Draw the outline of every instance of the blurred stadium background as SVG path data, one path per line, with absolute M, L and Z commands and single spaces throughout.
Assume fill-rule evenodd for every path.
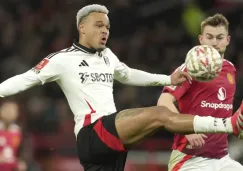
M 200 31 L 200 21 L 209 15 L 217 13 L 222 13 L 227 17 L 230 23 L 231 44 L 228 48 L 226 56 L 237 68 L 237 89 L 234 109 L 238 108 L 243 96 L 243 0 L 116 0 L 1 0 L 0 5 L 0 76 L 2 81 L 10 77 L 28 70 L 50 53 L 70 46 L 77 35 L 75 18 L 78 10 L 85 5 L 94 3 L 105 4 L 110 11 L 109 15 L 111 23 L 111 33 L 108 45 L 117 55 L 119 59 L 132 67 L 151 72 L 169 74 L 182 63 L 188 50 L 198 43 L 197 36 Z M 24 93 L 8 98 L 17 102 L 20 107 L 20 112 L 18 123 L 23 130 L 23 139 L 19 156 L 28 163 L 28 171 L 81 171 L 82 169 L 76 157 L 75 137 L 73 131 L 73 116 L 59 87 L 53 83 L 31 89 Z M 137 146 L 134 150 L 129 153 L 126 171 L 166 171 L 170 153 L 173 135 L 165 131 L 162 131 Z M 115 101 L 118 109 L 155 105 L 163 87 L 151 88 L 124 86 L 115 82 Z M 243 142 L 229 136 L 230 144 L 230 153 L 232 157 L 243 164 Z M 5 102 L 1 99 L 0 103 Z

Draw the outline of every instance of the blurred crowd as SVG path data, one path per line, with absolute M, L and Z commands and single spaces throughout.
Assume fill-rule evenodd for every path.
M 239 107 L 240 102 L 243 97 L 243 80 L 243 51 L 242 47 L 243 41 L 243 23 L 242 4 L 232 1 L 210 0 L 206 2 L 186 0 L 181 1 L 167 0 L 78 0 L 9 0 L 0 2 L 0 57 L 0 78 L 1 82 L 10 77 L 27 71 L 35 65 L 43 58 L 53 51 L 57 51 L 70 46 L 74 38 L 77 38 L 77 31 L 75 23 L 76 13 L 82 6 L 93 3 L 105 4 L 110 11 L 109 15 L 111 23 L 111 33 L 108 45 L 118 57 L 122 61 L 131 67 L 155 73 L 169 74 L 177 67 L 183 63 L 186 54 L 188 50 L 198 43 L 197 36 L 200 32 L 200 22 L 207 16 L 217 12 L 222 13 L 227 17 L 230 23 L 230 28 L 231 42 L 229 46 L 225 57 L 233 63 L 237 69 L 237 91 L 235 101 L 235 109 Z M 71 144 L 76 140 L 73 133 L 73 117 L 62 92 L 56 84 L 52 83 L 47 85 L 34 88 L 24 93 L 8 98 L 15 101 L 19 104 L 20 114 L 18 122 L 23 131 L 23 138 L 25 141 L 22 146 L 23 152 L 22 157 L 30 159 L 34 156 L 40 157 L 49 155 L 50 150 L 37 149 L 39 144 L 48 146 L 46 140 L 53 136 L 62 135 L 62 137 L 70 137 L 73 142 L 62 142 L 73 149 L 71 156 L 75 151 L 75 144 Z M 140 87 L 124 86 L 115 82 L 115 100 L 118 110 L 125 108 L 147 106 L 155 105 L 163 87 Z M 156 134 L 156 138 L 164 138 L 171 139 L 172 135 L 166 132 Z M 58 152 L 68 155 L 71 151 L 63 150 Z M 45 139 L 38 137 L 49 136 Z

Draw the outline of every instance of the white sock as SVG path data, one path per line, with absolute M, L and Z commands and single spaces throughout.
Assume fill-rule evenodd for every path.
M 233 133 L 233 130 L 230 118 L 215 118 L 210 116 L 204 117 L 199 116 L 195 116 L 194 119 L 194 129 L 195 133 Z

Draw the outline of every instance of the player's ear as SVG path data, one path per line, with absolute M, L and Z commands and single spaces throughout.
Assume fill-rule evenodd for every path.
M 203 38 L 201 34 L 200 36 L 199 34 L 198 39 L 201 45 L 202 44 L 203 44 L 202 40 Z
M 78 29 L 80 34 L 85 34 L 85 28 L 84 24 L 80 23 Z

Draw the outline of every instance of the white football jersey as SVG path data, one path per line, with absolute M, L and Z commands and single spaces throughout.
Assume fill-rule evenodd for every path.
M 33 72 L 43 84 L 47 82 L 56 81 L 64 93 L 71 109 L 74 115 L 75 125 L 74 131 L 76 135 L 82 127 L 92 123 L 99 118 L 105 115 L 109 115 L 117 111 L 116 109 L 113 97 L 113 83 L 114 77 L 125 80 L 128 73 L 128 68 L 123 62 L 122 64 L 109 48 L 107 48 L 100 52 L 89 49 L 75 42 L 71 47 L 49 55 L 45 58 L 36 66 L 32 70 L 28 71 L 33 78 Z
M 17 75 L 6 80 L 0 84 L 0 97 L 5 97 L 19 93 L 37 85 L 49 82 L 56 81 L 64 93 L 71 109 L 74 114 L 74 119 L 76 124 L 74 129 L 76 136 L 82 127 L 88 125 L 104 115 L 109 115 L 116 112 L 113 96 L 113 81 L 115 79 L 124 84 L 139 86 L 156 86 L 171 85 L 171 79 L 169 75 L 153 74 L 130 68 L 118 60 L 118 59 L 109 48 L 106 48 L 100 52 L 85 47 L 75 42 L 70 48 L 68 48 L 51 54 L 44 58 L 40 63 L 30 70 L 22 74 Z

